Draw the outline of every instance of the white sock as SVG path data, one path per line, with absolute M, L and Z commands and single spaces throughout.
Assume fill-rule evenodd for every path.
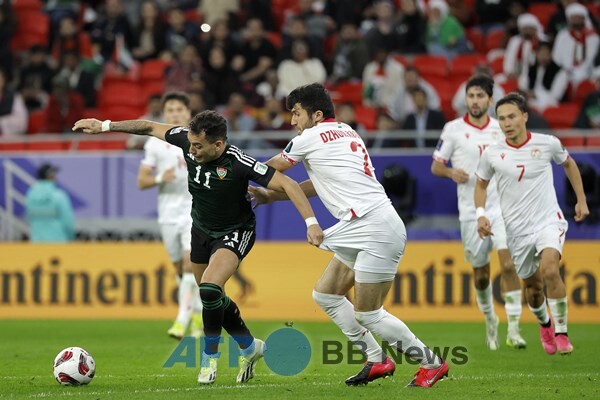
M 548 298 L 547 300 L 553 320 L 554 324 L 555 333 L 567 333 L 567 318 L 568 314 L 567 303 L 567 297 L 555 299 Z
M 178 293 L 179 309 L 176 321 L 186 327 L 188 326 L 193 310 L 193 306 L 196 297 L 199 298 L 198 290 L 199 290 L 193 273 L 184 273 L 181 280 Z
M 492 292 L 492 285 L 490 281 L 486 289 L 481 290 L 475 289 L 476 294 L 476 298 L 479 309 L 483 312 L 486 318 L 492 320 L 494 317 L 494 312 Z
M 356 319 L 353 305 L 349 302 L 347 298 L 341 295 L 329 294 L 321 293 L 313 290 L 312 296 L 315 301 L 327 314 L 342 331 L 351 343 L 359 343 L 358 345 L 366 355 L 369 362 L 383 362 L 383 353 L 381 348 L 369 330 L 359 324 Z
M 546 303 L 545 299 L 540 307 L 535 308 L 528 304 L 529 308 L 536 317 L 539 323 L 543 325 L 547 324 L 549 322 L 550 318 L 547 312 Z
M 382 308 L 374 311 L 364 312 L 355 312 L 356 318 L 360 324 L 376 334 L 391 346 L 396 348 L 412 358 L 420 362 L 422 367 L 430 369 L 439 367 L 441 364 L 441 359 L 419 340 L 401 320 L 390 314 Z
M 505 302 L 505 311 L 506 311 L 509 329 L 513 326 L 518 328 L 519 321 L 522 311 L 522 303 L 521 290 L 516 290 L 503 293 L 503 297 Z

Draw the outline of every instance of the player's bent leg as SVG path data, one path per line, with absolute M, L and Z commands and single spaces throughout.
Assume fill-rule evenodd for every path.
M 522 299 L 520 282 L 518 277 L 512 257 L 508 249 L 500 249 L 497 251 L 501 269 L 501 288 L 504 301 L 508 324 L 508 330 L 506 342 L 508 346 L 518 349 L 522 349 L 526 348 L 526 342 L 520 334 L 519 322 L 522 311 Z
M 556 249 L 550 248 L 542 250 L 540 264 L 547 290 L 548 299 L 547 300 L 553 322 L 556 345 L 557 352 L 562 355 L 568 355 L 573 351 L 573 347 L 568 336 L 567 329 L 568 306 L 565 286 L 559 272 L 559 266 L 560 254 Z
M 551 355 L 556 352 L 556 343 L 552 323 L 547 311 L 546 302 L 543 290 L 544 288 L 544 284 L 542 274 L 539 268 L 538 268 L 533 275 L 524 279 L 527 301 L 530 309 L 537 319 L 540 326 L 540 339 L 543 347 L 547 354 Z
M 353 386 L 366 384 L 375 379 L 393 374 L 395 366 L 391 359 L 383 357 L 383 351 L 371 333 L 357 322 L 354 312 L 354 305 L 344 296 L 354 284 L 354 271 L 337 257 L 333 257 L 316 284 L 312 294 L 314 300 L 341 330 L 351 343 L 358 347 L 366 356 L 365 367 L 357 374 L 347 379 L 345 383 Z
M 488 349 L 496 351 L 498 348 L 498 332 L 499 318 L 495 313 L 493 304 L 492 287 L 490 279 L 490 267 L 489 262 L 484 265 L 479 266 L 475 265 L 473 267 L 473 273 L 477 304 L 479 308 L 483 313 L 485 317 L 486 329 L 486 342 Z
M 360 324 L 375 333 L 391 346 L 396 348 L 403 353 L 420 362 L 421 368 L 415 373 L 415 377 L 407 386 L 431 387 L 439 380 L 448 375 L 448 364 L 436 355 L 415 336 L 403 322 L 383 309 L 383 302 L 391 287 L 392 280 L 376 282 L 375 275 L 388 275 L 357 272 L 355 287 L 355 299 L 356 318 Z M 371 284 L 364 281 L 371 281 Z

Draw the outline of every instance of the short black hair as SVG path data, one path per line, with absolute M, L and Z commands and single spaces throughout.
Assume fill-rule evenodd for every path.
M 415 95 L 416 93 L 420 93 L 427 97 L 427 93 L 425 89 L 421 86 L 419 85 L 409 90 L 411 95 Z
M 316 83 L 305 85 L 295 89 L 287 96 L 286 103 L 287 109 L 291 111 L 295 104 L 299 103 L 307 112 L 310 116 L 315 112 L 319 110 L 322 111 L 324 119 L 333 118 L 335 117 L 334 106 L 328 91 L 322 84 Z
M 210 144 L 214 143 L 218 140 L 227 141 L 227 124 L 225 118 L 214 110 L 205 110 L 195 115 L 190 122 L 189 125 L 190 132 L 194 135 L 199 135 L 203 133 Z
M 161 104 L 161 108 L 164 108 L 165 104 L 169 101 L 174 100 L 181 102 L 185 107 L 189 109 L 190 107 L 190 100 L 187 94 L 183 92 L 182 92 L 172 91 L 174 92 L 169 92 L 165 93 L 162 97 Z
M 480 87 L 490 98 L 493 97 L 493 91 L 494 83 L 493 79 L 487 76 L 483 75 L 476 75 L 469 79 L 466 85 L 465 90 L 466 94 L 471 87 Z
M 497 102 L 495 107 L 496 113 L 499 107 L 506 104 L 512 104 L 516 106 L 523 113 L 527 113 L 528 109 L 526 101 L 524 97 L 520 94 L 516 92 L 512 92 L 502 98 Z

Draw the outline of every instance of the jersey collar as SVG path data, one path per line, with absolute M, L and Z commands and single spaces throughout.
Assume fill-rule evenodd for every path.
M 522 147 L 530 141 L 532 136 L 530 131 L 527 131 L 527 138 L 521 145 L 517 146 L 513 145 L 511 143 L 510 144 L 506 138 L 506 143 L 509 147 L 513 148 L 518 149 Z
M 491 119 L 488 114 L 486 123 L 482 126 L 480 127 L 473 124 L 469 121 L 468 117 L 468 113 L 464 115 L 463 119 L 466 124 L 479 130 L 484 130 L 490 123 L 491 121 Z
M 324 120 L 320 122 L 323 123 L 334 122 L 335 124 L 336 120 L 333 118 L 326 118 L 328 119 L 324 119 Z

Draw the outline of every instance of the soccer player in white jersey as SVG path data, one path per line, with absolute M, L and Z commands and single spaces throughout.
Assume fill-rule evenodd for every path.
M 140 165 L 138 175 L 138 187 L 143 190 L 159 186 L 158 203 L 158 217 L 163 243 L 176 270 L 179 286 L 178 296 L 179 308 L 176 320 L 167 332 L 169 336 L 179 339 L 183 338 L 189 325 L 191 335 L 195 337 L 201 336 L 202 328 L 202 306 L 196 281 L 192 269 L 190 260 L 192 220 L 190 216 L 192 204 L 192 198 L 188 190 L 187 175 L 187 167 L 180 148 L 154 137 L 149 137 L 144 146 L 145 155 Z M 171 92 L 164 95 L 162 99 L 163 118 L 167 124 L 185 126 L 191 118 L 191 111 L 189 107 L 189 99 L 185 93 Z
M 317 83 L 295 88 L 287 98 L 287 107 L 292 113 L 292 123 L 298 133 L 281 154 L 272 158 L 267 164 L 282 172 L 303 162 L 310 178 L 300 185 L 308 197 L 318 195 L 329 211 L 341 221 L 325 231 L 325 238 L 320 248 L 335 253 L 313 291 L 313 298 L 338 326 L 350 341 L 360 346 L 367 358 L 366 364 L 358 374 L 347 379 L 347 385 L 363 385 L 375 379 L 392 375 L 395 369 L 393 361 L 385 355 L 371 333 L 375 333 L 384 341 L 420 362 L 421 366 L 409 386 L 429 387 L 448 374 L 448 364 L 437 356 L 420 341 L 401 320 L 384 310 L 383 303 L 393 281 L 406 244 L 406 231 L 403 223 L 377 179 L 363 140 L 351 127 L 334 119 L 334 106 L 328 93 L 322 85 Z M 250 187 L 250 192 L 258 205 L 288 198 L 284 193 Z M 344 296 L 354 286 L 354 306 Z
M 559 273 L 559 265 L 568 224 L 559 206 L 553 184 L 552 162 L 562 165 L 577 197 L 575 208 L 575 221 L 583 221 L 589 214 L 580 173 L 575 162 L 555 136 L 528 132 L 526 128 L 527 116 L 525 99 L 518 94 L 512 93 L 499 100 L 496 106 L 498 120 L 507 140 L 489 146 L 483 153 L 476 173 L 478 177 L 474 197 L 478 222 L 478 234 L 483 237 L 496 234 L 494 222 L 488 218 L 486 204 L 488 183 L 495 177 L 503 217 L 508 238 L 508 246 L 513 256 L 519 277 L 524 280 L 528 305 L 540 323 L 540 335 L 542 344 L 547 354 L 569 354 L 574 350 L 567 334 L 567 301 L 565 285 Z M 547 301 L 552 317 L 547 312 L 544 285 L 547 291 Z
M 494 185 L 488 187 L 488 216 L 492 221 L 496 232 L 493 236 L 483 239 L 478 236 L 476 215 L 473 200 L 476 179 L 475 173 L 479 159 L 484 149 L 493 143 L 504 138 L 497 121 L 488 115 L 488 110 L 492 103 L 494 82 L 490 77 L 480 75 L 470 79 L 465 87 L 467 112 L 464 116 L 446 123 L 433 156 L 431 170 L 434 175 L 451 179 L 457 183 L 458 204 L 461 233 L 466 261 L 472 265 L 477 304 L 480 310 L 484 313 L 486 324 L 486 342 L 490 350 L 498 350 L 498 318 L 494 311 L 492 288 L 490 277 L 490 252 L 494 246 L 497 251 L 501 268 L 501 290 L 503 294 L 508 322 L 508 333 L 506 343 L 514 348 L 526 348 L 526 343 L 519 333 L 519 320 L 522 309 L 520 284 L 511 255 L 506 244 L 506 235 L 497 192 Z M 453 167 L 445 166 L 449 160 Z

